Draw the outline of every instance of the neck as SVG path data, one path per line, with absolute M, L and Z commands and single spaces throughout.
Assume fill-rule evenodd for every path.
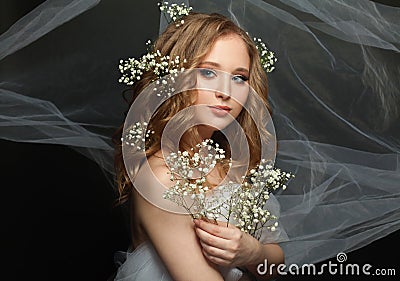
M 215 131 L 216 129 L 212 127 L 204 125 L 199 125 L 198 127 L 198 131 L 202 139 L 202 140 L 209 139 L 210 139 L 212 135 Z

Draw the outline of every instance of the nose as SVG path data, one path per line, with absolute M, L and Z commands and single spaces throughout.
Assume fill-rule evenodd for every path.
M 215 92 L 216 97 L 219 98 L 225 99 L 229 99 L 231 95 L 231 87 L 230 78 L 226 76 L 229 76 L 227 75 L 222 75 L 219 79 L 217 88 Z

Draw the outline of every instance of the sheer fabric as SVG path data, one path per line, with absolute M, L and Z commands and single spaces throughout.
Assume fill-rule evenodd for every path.
M 115 256 L 116 264 L 120 265 L 114 280 L 119 281 L 127 280 L 132 281 L 149 280 L 172 281 L 172 279 L 151 243 L 148 242 L 144 242 L 133 251 L 123 252 L 117 252 Z M 225 281 L 251 281 L 251 278 L 243 274 L 239 269 L 233 268 L 229 269 L 227 268 L 221 268 L 220 271 Z
M 334 256 L 340 252 L 348 252 L 362 247 L 399 229 L 400 151 L 400 133 L 398 122 L 400 111 L 399 27 L 400 9 L 363 0 L 345 1 L 278 0 L 273 1 L 242 0 L 238 1 L 188 1 L 199 12 L 217 12 L 229 16 L 253 36 L 261 37 L 279 58 L 275 71 L 269 75 L 269 95 L 278 142 L 277 166 L 297 175 L 286 191 L 275 194 L 281 206 L 281 223 L 290 240 L 282 243 L 287 263 L 314 263 Z M 141 26 L 130 17 L 129 11 L 142 8 L 140 4 L 132 2 L 58 0 L 46 1 L 21 19 L 0 36 L 0 60 L 1 70 L 0 93 L 1 106 L 0 115 L 1 139 L 21 142 L 50 143 L 70 146 L 91 158 L 111 177 L 113 173 L 111 136 L 116 127 L 122 123 L 125 105 L 118 95 L 124 87 L 118 84 L 118 60 L 132 55 L 131 48 L 137 44 L 145 49 Z M 159 16 L 156 7 L 150 13 Z M 166 25 L 161 17 L 160 29 Z

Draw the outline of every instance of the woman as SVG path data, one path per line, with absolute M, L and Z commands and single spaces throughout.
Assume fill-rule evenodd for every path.
M 279 58 L 277 69 L 269 78 L 269 98 L 279 141 L 277 165 L 296 174 L 291 187 L 277 197 L 282 208 L 280 221 L 291 240 L 281 243 L 287 264 L 316 263 L 334 257 L 340 252 L 354 251 L 399 230 L 399 132 L 398 128 L 399 108 L 399 70 L 397 60 L 399 49 L 397 1 L 386 1 L 390 6 L 368 0 L 346 1 L 292 1 L 288 0 L 272 1 L 225 1 L 189 0 L 190 5 L 197 11 L 208 13 L 216 11 L 232 19 L 251 33 L 266 39 Z M 0 37 L 0 57 L 2 66 L 0 95 L 3 106 L 1 112 L 2 139 L 23 142 L 60 144 L 74 148 L 96 162 L 109 175 L 114 176 L 113 151 L 110 136 L 121 123 L 121 113 L 126 107 L 115 93 L 119 93 L 116 64 L 121 57 L 132 54 L 132 48 L 142 49 L 142 43 L 156 32 L 159 13 L 151 2 L 126 1 L 118 4 L 103 0 L 69 0 L 61 2 L 47 1 L 38 6 L 32 2 L 27 14 L 17 21 L 18 17 L 10 21 L 10 28 Z M 99 267 L 88 268 L 90 274 Z M 358 262 L 352 257 L 348 262 Z
M 175 184 L 169 177 L 171 171 L 165 161 L 161 148 L 161 137 L 168 121 L 181 110 L 190 106 L 198 107 L 195 116 L 200 123 L 187 130 L 182 137 L 179 150 L 188 151 L 198 143 L 210 138 L 221 144 L 230 158 L 230 148 L 220 131 L 228 126 L 232 122 L 232 118 L 237 120 L 243 129 L 248 140 L 250 152 L 249 170 L 257 165 L 261 157 L 261 142 L 265 136 L 260 136 L 248 110 L 243 110 L 243 105 L 252 101 L 249 95 L 249 85 L 255 89 L 267 108 L 267 88 L 265 72 L 262 68 L 258 51 L 252 39 L 230 20 L 219 14 L 202 14 L 193 13 L 182 18 L 182 24 L 171 23 L 155 43 L 154 48 L 165 56 L 185 58 L 185 69 L 199 68 L 196 78 L 198 88 L 212 80 L 221 79 L 223 86 L 220 91 L 198 90 L 176 95 L 165 101 L 155 113 L 149 125 L 153 132 L 146 146 L 146 156 L 151 173 L 144 168 L 141 161 L 136 161 L 136 165 L 141 167 L 133 177 L 142 177 L 144 188 L 150 189 L 158 183 L 168 188 Z M 147 276 L 142 272 L 157 271 L 147 265 L 142 268 L 129 269 L 129 264 L 144 258 L 142 253 L 144 243 L 149 248 L 148 252 L 160 257 L 153 260 L 161 271 L 161 276 L 168 276 L 174 280 L 222 280 L 223 267 L 230 268 L 240 267 L 248 269 L 248 276 L 254 275 L 260 278 L 268 278 L 257 273 L 257 265 L 263 263 L 266 258 L 270 263 L 279 264 L 284 260 L 282 249 L 275 243 L 261 243 L 250 235 L 233 226 L 216 225 L 199 219 L 193 221 L 190 216 L 169 212 L 149 202 L 133 187 L 122 157 L 121 139 L 123 130 L 122 125 L 115 139 L 120 141 L 117 147 L 116 164 L 118 171 L 118 181 L 122 202 L 130 200 L 133 249 L 140 248 L 142 257 L 134 253 L 127 256 L 128 260 L 117 275 L 116 280 L 126 278 L 132 280 L 157 277 Z M 206 177 L 209 186 L 215 187 L 221 183 L 227 171 L 223 164 L 213 169 Z M 155 79 L 153 70 L 143 74 L 140 80 L 133 85 L 134 98 Z M 224 276 L 230 280 L 238 280 L 240 273 L 235 277 Z

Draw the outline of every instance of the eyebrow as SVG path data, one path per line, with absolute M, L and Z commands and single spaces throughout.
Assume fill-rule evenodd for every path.
M 205 62 L 201 62 L 200 65 L 206 64 L 219 68 L 221 68 L 221 65 L 215 62 L 207 61 L 203 61 Z M 249 74 L 249 70 L 245 68 L 241 67 L 239 67 L 235 69 L 235 71 L 239 71 L 244 72 L 247 74 Z

